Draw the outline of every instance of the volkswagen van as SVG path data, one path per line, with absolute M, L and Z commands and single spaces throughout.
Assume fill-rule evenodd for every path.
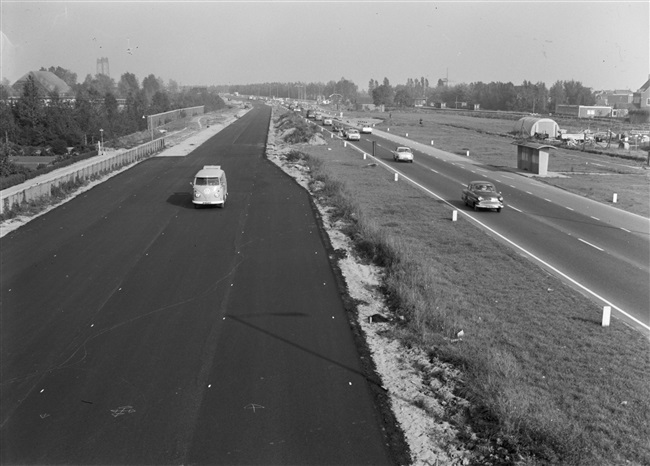
M 193 191 L 193 196 L 192 201 L 195 207 L 198 208 L 203 205 L 217 205 L 224 208 L 228 192 L 225 172 L 221 168 L 219 165 L 205 165 L 202 169 L 197 172 L 192 183 Z

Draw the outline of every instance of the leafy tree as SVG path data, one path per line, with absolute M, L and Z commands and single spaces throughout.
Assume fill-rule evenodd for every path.
M 136 93 L 140 91 L 140 86 L 136 76 L 132 73 L 126 72 L 121 76 L 120 80 L 117 85 L 117 91 L 118 95 L 122 98 L 126 98 L 130 95 L 134 95 Z
M 147 121 L 144 117 L 147 113 L 147 109 L 146 100 L 144 96 L 144 92 L 142 90 L 134 94 L 127 96 L 126 101 L 126 106 L 124 113 L 125 128 L 130 132 L 140 131 L 146 129 L 147 125 Z
M 549 92 L 550 96 L 550 106 L 554 112 L 557 105 L 561 105 L 567 103 L 566 94 L 565 95 L 564 85 L 562 81 L 557 81 L 551 87 Z
M 15 140 L 18 130 L 14 117 L 14 113 L 12 109 L 12 105 L 3 100 L 0 103 L 0 136 L 3 144 L 9 140 Z
M 565 81 L 563 86 L 567 101 L 568 104 L 573 105 L 595 105 L 595 98 L 592 92 L 591 88 L 584 87 L 581 82 L 572 80 L 570 81 Z
M 400 107 L 411 106 L 413 105 L 413 98 L 410 91 L 407 86 L 397 86 L 393 100 L 394 104 Z
M 387 85 L 388 80 L 384 78 L 384 84 L 381 85 L 373 89 L 372 93 L 373 103 L 376 105 L 383 105 L 388 106 L 392 105 L 395 93 L 393 89 L 389 84 Z
M 82 86 L 77 90 L 74 107 L 74 118 L 79 128 L 81 135 L 79 143 L 84 145 L 91 144 L 96 140 L 99 134 L 99 130 L 102 126 L 102 120 L 99 107 L 96 103 L 101 101 L 101 97 L 96 90 Z
M 170 110 L 171 106 L 169 96 L 163 91 L 159 91 L 154 94 L 152 98 L 152 102 L 151 106 L 149 110 L 151 114 L 162 113 Z
M 180 88 L 178 83 L 174 80 L 170 79 L 166 87 L 166 91 L 171 94 L 175 94 L 179 93 Z
M 62 141 L 67 145 L 79 144 L 81 139 L 81 131 L 79 125 L 73 116 L 73 105 L 66 100 L 61 99 L 56 90 L 49 94 L 48 98 L 49 102 L 44 108 L 44 124 L 46 128 L 46 142 L 51 144 L 55 141 Z
M 14 107 L 14 119 L 17 126 L 20 130 L 18 134 L 19 143 L 34 146 L 42 144 L 45 139 L 45 117 L 44 104 L 39 93 L 36 83 L 33 76 L 29 75 L 23 87 L 21 96 Z
M 102 129 L 106 129 L 106 135 L 109 139 L 117 135 L 116 134 L 120 132 L 120 116 L 118 110 L 118 105 L 117 100 L 113 94 L 109 92 L 104 97 L 103 102 L 104 124 Z
M 144 93 L 145 98 L 148 104 L 150 103 L 155 93 L 161 90 L 162 86 L 160 80 L 151 74 L 144 78 L 142 84 L 142 89 Z
M 115 93 L 116 87 L 115 81 L 107 75 L 101 74 L 96 74 L 94 78 L 90 74 L 86 76 L 86 77 L 82 85 L 85 88 L 90 91 L 91 90 L 102 96 L 108 93 Z

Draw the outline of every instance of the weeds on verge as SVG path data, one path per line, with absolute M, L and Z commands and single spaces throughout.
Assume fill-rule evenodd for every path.
M 45 196 L 20 203 L 13 204 L 10 209 L 4 209 L 0 216 L 0 222 L 8 220 L 23 215 L 35 215 L 43 211 L 49 207 L 63 200 L 71 195 L 75 191 L 81 187 L 87 185 L 89 181 L 76 178 L 73 180 L 67 181 L 51 187 L 50 192 L 50 196 Z

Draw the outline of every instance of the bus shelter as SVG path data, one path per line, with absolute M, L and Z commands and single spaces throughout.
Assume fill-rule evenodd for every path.
M 541 176 L 546 176 L 548 171 L 548 149 L 555 149 L 555 146 L 529 142 L 513 142 L 514 145 L 517 145 L 517 168 L 520 169 L 529 171 L 534 174 L 537 174 Z

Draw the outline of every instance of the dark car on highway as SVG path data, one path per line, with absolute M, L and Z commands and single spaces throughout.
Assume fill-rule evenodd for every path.
M 500 212 L 504 206 L 503 199 L 501 194 L 492 183 L 484 181 L 472 181 L 462 190 L 461 199 L 466 205 L 474 208 L 474 210 L 483 209 L 494 209 L 498 212 Z

